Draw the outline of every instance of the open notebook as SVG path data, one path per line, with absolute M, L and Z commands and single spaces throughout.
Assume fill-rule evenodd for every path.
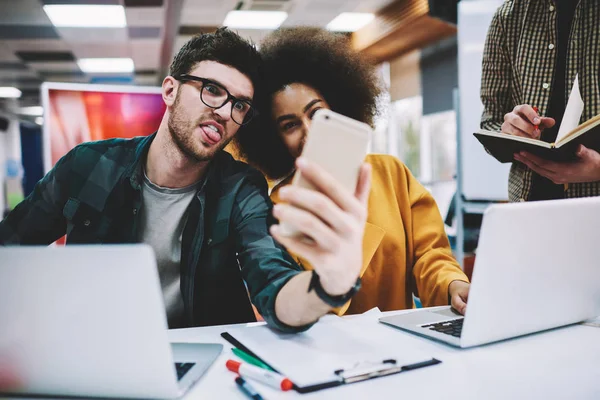
M 357 320 L 340 320 L 334 322 L 318 323 L 305 332 L 296 334 L 284 334 L 273 330 L 265 326 L 241 328 L 224 333 L 223 337 L 237 347 L 255 356 L 292 381 L 296 390 L 301 393 L 305 393 L 392 374 L 437 364 L 441 362 L 416 349 L 402 344 L 397 331 L 376 323 L 361 323 Z
M 555 143 L 548 143 L 540 140 L 511 135 L 501 132 L 482 130 L 474 134 L 483 145 L 487 152 L 503 163 L 513 162 L 515 153 L 526 151 L 545 159 L 557 161 L 568 161 L 576 159 L 576 152 L 580 144 L 600 152 L 600 114 L 578 126 L 584 107 L 579 88 L 578 79 L 576 76 Z

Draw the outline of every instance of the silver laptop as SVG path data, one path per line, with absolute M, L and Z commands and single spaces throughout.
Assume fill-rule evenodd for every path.
M 381 318 L 380 322 L 424 336 L 464 348 L 493 342 L 576 323 L 600 315 L 600 257 L 598 239 L 598 230 L 600 226 L 600 197 L 579 199 L 496 205 L 489 208 L 484 215 L 478 247 L 470 293 L 465 317 L 459 316 L 449 308 L 439 311 L 421 310 L 402 315 Z
M 222 351 L 222 344 L 171 344 L 168 339 L 166 318 L 154 253 L 147 245 L 113 245 L 109 246 L 22 247 L 0 248 L 0 364 L 0 369 L 10 376 L 11 386 L 6 381 L 0 392 L 51 395 L 164 399 L 180 397 L 202 376 Z

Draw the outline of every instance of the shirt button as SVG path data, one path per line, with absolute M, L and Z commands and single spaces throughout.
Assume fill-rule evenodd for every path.
M 551 50 L 553 50 L 555 47 L 555 45 L 553 44 L 549 44 L 548 48 Z
M 135 215 L 136 215 L 138 210 L 134 208 L 132 211 L 134 216 Z
M 545 90 L 549 89 L 550 85 L 547 83 L 543 83 L 543 86 L 542 84 L 543 89 L 547 89 Z
M 84 224 L 84 226 L 88 227 L 90 224 L 91 223 L 90 220 L 85 220 L 83 224 Z
M 552 12 L 555 10 L 555 7 L 552 5 L 549 6 L 549 11 Z

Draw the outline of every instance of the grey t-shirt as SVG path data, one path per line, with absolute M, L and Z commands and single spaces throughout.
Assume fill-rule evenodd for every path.
M 187 218 L 187 209 L 196 194 L 199 182 L 184 188 L 172 189 L 160 187 L 152 183 L 144 173 L 144 181 L 142 187 L 142 205 L 140 209 L 138 239 L 142 242 L 148 244 L 153 248 L 156 255 L 158 269 L 169 326 L 170 329 L 182 327 L 183 323 L 184 306 L 180 288 L 180 269 L 182 236 Z

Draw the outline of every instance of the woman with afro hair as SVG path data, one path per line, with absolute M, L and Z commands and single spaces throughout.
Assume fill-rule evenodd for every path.
M 313 116 L 317 110 L 325 108 L 371 125 L 376 114 L 380 85 L 373 66 L 351 49 L 347 37 L 317 28 L 290 28 L 274 31 L 261 44 L 265 80 L 258 108 L 262 115 L 253 129 L 239 134 L 236 139 L 237 147 L 243 157 L 272 180 L 279 181 L 271 193 L 272 202 L 294 203 L 280 190 L 291 182 L 295 167 L 294 161 L 301 153 Z M 461 313 L 465 312 L 469 286 L 468 280 L 453 257 L 438 208 L 432 196 L 412 175 L 404 164 L 392 156 L 370 154 L 366 159 L 372 170 L 372 182 L 368 205 L 368 215 L 363 241 L 362 287 L 349 303 L 337 310 L 338 314 L 357 314 L 378 306 L 383 311 L 413 308 L 412 294 L 419 296 L 424 306 L 451 305 Z M 299 263 L 307 270 L 312 269 L 308 263 L 298 258 Z M 338 149 L 343 152 L 343 142 Z

